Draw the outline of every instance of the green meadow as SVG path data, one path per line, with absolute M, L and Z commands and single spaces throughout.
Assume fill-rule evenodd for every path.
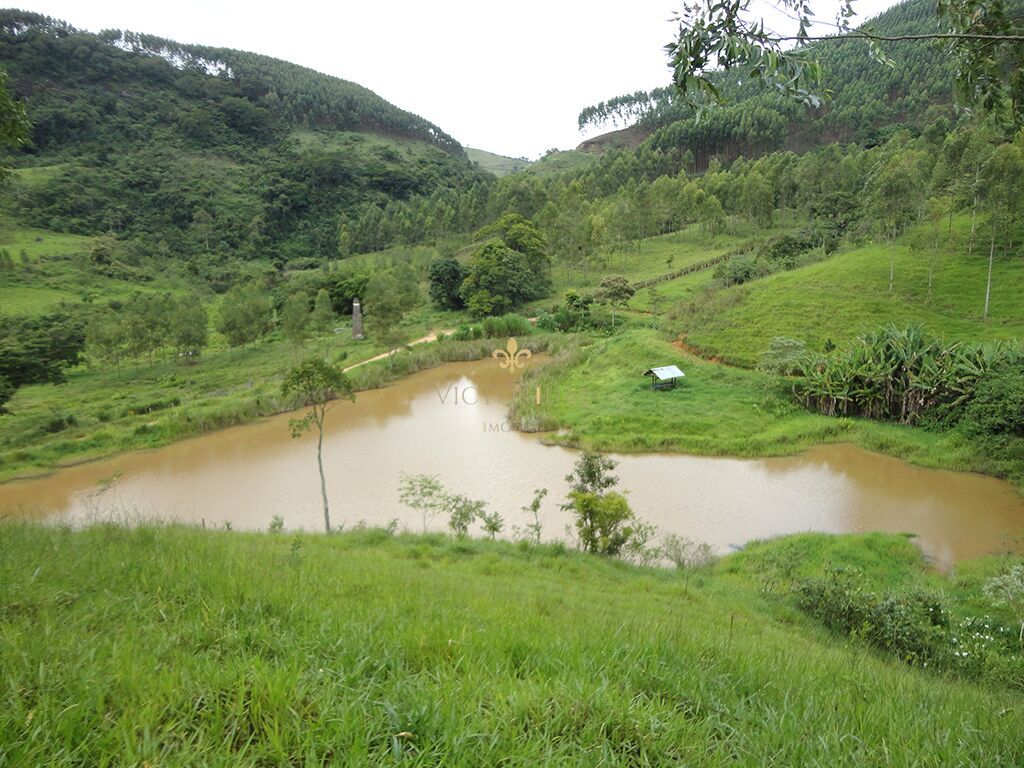
M 836 563 L 858 564 L 869 582 L 895 587 L 944 586 L 952 613 L 971 614 L 978 580 L 995 565 L 981 562 L 950 578 L 927 573 L 913 544 L 899 536 L 797 537 L 760 545 L 689 574 L 574 553 L 556 545 L 516 546 L 509 543 L 358 531 L 335 536 L 233 533 L 175 527 L 99 525 L 78 532 L 57 526 L 0 526 L 0 661 L 5 705 L 0 712 L 0 763 L 11 765 L 263 766 L 268 765 L 560 766 L 759 765 L 1017 766 L 1024 760 L 1024 693 L 1009 679 L 982 677 L 975 682 L 894 661 L 855 639 L 831 633 L 795 607 L 787 585 Z M 787 552 L 799 555 L 800 567 L 771 589 L 764 586 L 772 563 Z
M 889 322 L 918 322 L 934 333 L 951 340 L 989 340 L 1022 338 L 1024 331 L 1024 261 L 1015 257 L 997 257 L 994 261 L 989 319 L 983 320 L 988 257 L 986 244 L 980 236 L 971 255 L 968 244 L 969 220 L 965 216 L 957 219 L 953 238 L 933 253 L 913 249 L 909 243 L 928 232 L 912 232 L 891 244 L 879 243 L 847 248 L 825 260 L 744 284 L 695 296 L 688 304 L 679 305 L 677 326 L 689 343 L 708 355 L 746 366 L 755 366 L 775 336 L 786 336 L 806 341 L 809 347 L 820 349 L 827 339 L 842 343 Z M 894 256 L 894 291 L 889 294 L 889 256 Z M 929 268 L 933 275 L 931 291 L 928 284 Z
M 956 432 L 940 432 L 861 419 L 827 417 L 804 410 L 791 400 L 786 380 L 755 371 L 714 363 L 680 350 L 652 329 L 633 328 L 584 347 L 568 348 L 550 363 L 531 372 L 512 408 L 518 424 L 547 432 L 546 441 L 602 451 L 678 451 L 702 455 L 757 456 L 791 455 L 819 444 L 842 442 L 893 455 L 920 465 L 968 471 L 980 471 L 1021 479 L 1019 463 L 984 455 Z M 642 373 L 653 366 L 677 364 L 687 376 L 675 391 L 653 391 Z M 543 393 L 538 407 L 533 394 L 538 385 Z
M 95 238 L 18 226 L 4 226 L 0 223 L 0 249 L 6 250 L 14 261 L 14 269 L 0 275 L 0 315 L 40 315 L 57 310 L 61 304 L 78 305 L 125 300 L 135 293 L 168 292 L 178 294 L 197 291 L 196 287 L 182 275 L 173 270 L 164 271 L 143 282 L 115 278 L 97 273 L 90 265 L 89 254 Z M 212 301 L 212 293 L 208 290 L 201 290 L 202 299 Z

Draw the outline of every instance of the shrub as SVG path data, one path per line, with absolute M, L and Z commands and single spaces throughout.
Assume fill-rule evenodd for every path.
M 667 559 L 678 569 L 699 568 L 707 567 L 714 563 L 717 559 L 708 543 L 695 541 L 687 537 L 683 537 L 676 534 L 668 534 L 663 537 L 660 552 Z
M 463 324 L 458 327 L 452 335 L 452 338 L 456 341 L 469 341 L 483 338 L 484 332 L 480 325 L 472 324 Z
M 486 514 L 486 502 L 479 500 L 473 500 L 460 494 L 445 494 L 443 503 L 449 514 L 449 527 L 456 536 L 461 539 L 467 537 L 469 528 L 474 521 Z
M 582 551 L 604 555 L 617 556 L 626 548 L 637 532 L 638 521 L 624 496 L 614 492 L 602 494 L 584 492 L 573 490 L 569 495 L 575 518 L 574 524 Z
M 552 332 L 553 331 L 558 331 L 559 329 L 554 315 L 546 311 L 542 311 L 537 315 L 536 322 L 536 327 L 540 330 Z
M 771 271 L 769 266 L 754 253 L 735 255 L 722 263 L 715 271 L 715 276 L 725 286 L 739 285 L 763 276 Z
M 860 572 L 854 569 L 834 568 L 823 578 L 803 580 L 796 588 L 800 608 L 824 623 L 828 628 L 860 638 L 875 647 L 893 654 L 909 664 L 924 665 L 941 659 L 948 646 L 949 621 L 940 599 L 929 593 L 918 591 L 880 596 L 865 590 Z
M 529 334 L 533 329 L 528 319 L 515 313 L 511 313 L 501 316 L 484 318 L 482 322 L 482 329 L 483 335 L 489 338 L 502 338 L 523 336 Z
M 1020 624 L 1019 643 L 1024 647 L 1024 562 L 1013 565 L 1004 573 L 989 580 L 984 587 L 985 594 L 995 605 L 1006 607 Z
M 541 313 L 536 320 L 537 327 L 542 330 L 568 332 L 591 330 L 606 330 L 612 328 L 612 314 L 603 306 L 595 306 L 595 300 L 593 296 L 570 290 L 565 293 L 563 303 L 552 308 L 549 313 Z
M 504 518 L 497 512 L 490 512 L 492 513 L 481 512 L 479 516 L 484 531 L 493 539 L 504 529 Z
M 767 372 L 780 375 L 794 375 L 800 372 L 802 361 L 806 354 L 806 344 L 800 340 L 780 336 L 773 338 L 769 347 L 761 356 L 760 368 Z
M 1003 365 L 991 371 L 978 382 L 972 399 L 965 409 L 961 422 L 967 432 L 973 436 L 987 435 L 1024 437 L 1024 367 L 1020 366 Z
M 63 431 L 78 424 L 77 418 L 73 413 L 65 412 L 58 412 L 51 415 L 43 425 L 44 432 L 51 434 Z

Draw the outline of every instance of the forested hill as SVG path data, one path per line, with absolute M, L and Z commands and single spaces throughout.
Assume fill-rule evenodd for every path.
M 110 30 L 95 35 L 39 14 L 4 9 L 0 13 L 0 67 L 9 73 L 11 91 L 24 101 L 32 126 L 29 144 L 7 160 L 16 167 L 13 195 L 6 196 L 7 213 L 32 226 L 81 234 L 109 233 L 142 244 L 147 251 L 194 256 L 197 250 L 214 258 L 225 253 L 315 258 L 335 255 L 340 224 L 397 201 L 485 183 L 492 177 L 469 163 L 459 143 L 429 121 L 394 106 L 364 87 L 269 57 L 230 49 L 185 45 L 153 36 Z
M 940 45 L 926 42 L 896 42 L 883 44 L 884 53 L 893 61 L 891 67 L 872 59 L 867 45 L 861 41 L 817 42 L 815 52 L 824 67 L 824 86 L 832 95 L 818 108 L 803 107 L 757 82 L 742 82 L 724 75 L 719 80 L 726 104 L 708 111 L 699 122 L 690 109 L 674 101 L 671 88 L 625 95 L 585 109 L 580 113 L 580 125 L 635 125 L 649 134 L 648 142 L 653 148 L 691 150 L 699 170 L 715 155 L 725 162 L 741 155 L 748 157 L 779 149 L 801 151 L 832 141 L 852 141 L 867 147 L 878 144 L 903 127 L 919 133 L 941 116 L 953 121 L 953 64 Z M 906 0 L 867 22 L 879 34 L 898 35 L 938 30 L 933 0 Z M 587 148 L 600 148 L 601 141 L 590 141 Z
M 102 130 L 120 127 L 108 117 L 111 106 L 128 107 L 132 118 L 162 118 L 172 126 L 187 126 L 191 114 L 165 108 L 182 106 L 180 101 L 201 98 L 218 100 L 227 126 L 245 135 L 258 135 L 279 126 L 379 132 L 429 142 L 457 156 L 465 156 L 462 148 L 454 139 L 423 118 L 400 109 L 360 85 L 267 56 L 225 48 L 182 44 L 156 36 L 111 29 L 94 34 L 76 29 L 65 22 L 29 12 L 0 9 L 1 57 L 20 92 L 31 97 L 47 86 L 100 89 L 94 111 L 83 114 L 60 112 L 53 103 L 45 115 L 36 114 L 34 138 L 38 149 L 52 149 L 68 138 L 61 125 L 81 123 L 85 117 L 100 121 Z M 134 109 L 138 97 L 151 88 L 173 90 L 178 98 L 161 99 L 150 105 L 148 116 Z M 185 130 L 193 138 L 215 127 L 206 125 Z M 118 85 L 132 85 L 136 90 L 114 91 Z

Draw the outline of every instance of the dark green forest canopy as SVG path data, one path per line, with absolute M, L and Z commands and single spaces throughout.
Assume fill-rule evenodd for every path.
M 344 131 L 374 131 L 428 142 L 458 157 L 466 156 L 460 144 L 438 127 L 416 115 L 400 109 L 360 85 L 267 56 L 225 48 L 183 44 L 160 37 L 121 30 L 106 30 L 96 35 L 76 29 L 67 23 L 37 14 L 13 10 L 0 10 L 0 32 L 3 36 L 3 59 L 15 80 L 26 78 L 26 95 L 31 96 L 36 82 L 58 81 L 68 85 L 111 86 L 116 83 L 175 88 L 183 98 L 216 100 L 229 127 L 245 135 L 258 135 L 278 123 L 293 127 L 322 128 Z M 102 102 L 96 106 L 101 111 L 110 105 Z M 243 99 L 249 104 L 233 103 L 231 99 Z
M 357 221 L 371 208 L 491 182 L 493 177 L 470 165 L 460 144 L 428 121 L 397 108 L 361 86 L 268 57 L 227 49 L 183 45 L 159 38 L 118 31 L 91 34 L 38 14 L 0 10 L 0 69 L 8 70 L 10 92 L 25 104 L 32 125 L 27 145 L 7 155 L 14 166 L 58 166 L 39 183 L 17 188 L 7 210 L 32 226 L 83 234 L 111 233 L 140 242 L 149 253 L 197 256 L 232 252 L 247 256 L 327 258 L 336 254 L 340 216 Z M 217 237 L 196 236 L 194 224 L 211 218 Z
M 881 64 L 862 41 L 818 43 L 811 48 L 823 67 L 823 83 L 831 97 L 818 107 L 804 106 L 754 80 L 741 81 L 734 73 L 720 73 L 714 77 L 724 104 L 704 111 L 700 116 L 669 87 L 619 96 L 580 111 L 579 126 L 637 124 L 649 134 L 648 144 L 663 151 L 673 148 L 691 149 L 700 168 L 714 155 L 724 160 L 782 149 L 801 151 L 831 141 L 854 142 L 868 147 L 881 143 L 903 127 L 922 131 L 939 116 L 955 121 L 954 94 L 955 65 L 940 44 L 924 42 L 886 43 L 885 52 L 894 65 Z M 932 0 L 910 0 L 890 8 L 869 23 L 878 34 L 899 35 L 937 31 L 939 27 Z

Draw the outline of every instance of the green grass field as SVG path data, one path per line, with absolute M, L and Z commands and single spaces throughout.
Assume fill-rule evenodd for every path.
M 60 174 L 64 170 L 69 167 L 69 163 L 53 163 L 45 165 L 30 166 L 12 169 L 12 177 L 16 184 L 26 187 L 30 187 L 44 184 Z
M 412 159 L 422 159 L 438 155 L 441 150 L 422 141 L 380 134 L 344 131 L 299 129 L 292 132 L 291 137 L 302 151 L 322 152 L 326 153 L 339 152 L 354 153 L 360 160 L 372 157 L 376 154 L 394 152 Z
M 75 304 L 124 300 L 139 292 L 168 292 L 178 294 L 196 289 L 183 277 L 172 272 L 153 275 L 148 282 L 132 282 L 99 274 L 90 266 L 89 253 L 95 238 L 24 227 L 0 226 L 0 248 L 8 250 L 14 261 L 14 268 L 0 272 L 0 315 L 38 315 L 53 311 L 62 303 Z M 206 301 L 212 301 L 212 294 L 206 291 Z
M 471 162 L 475 163 L 485 170 L 490 172 L 499 177 L 525 170 L 532 164 L 528 161 L 499 155 L 483 150 L 466 147 L 465 151 L 468 158 Z
M 594 162 L 594 156 L 587 153 L 575 150 L 565 150 L 552 152 L 541 157 L 530 165 L 526 172 L 543 177 L 551 177 L 558 176 L 569 171 L 574 171 L 584 168 Z
M 0 225 L 0 248 L 7 249 L 16 260 L 24 253 L 30 261 L 36 261 L 44 257 L 57 257 L 88 253 L 94 238 L 84 236 L 18 226 Z M 33 168 L 31 169 L 19 169 L 16 173 L 21 175 L 29 171 L 43 171 L 49 168 Z
M 951 339 L 975 341 L 1024 337 L 1024 261 L 1017 257 L 995 259 L 990 314 L 988 322 L 982 320 L 987 270 L 987 251 L 979 241 L 972 256 L 968 256 L 966 233 L 970 222 L 958 219 L 953 241 L 936 255 L 932 293 L 928 296 L 928 256 L 914 253 L 903 238 L 894 245 L 874 244 L 845 250 L 823 261 L 739 286 L 716 291 L 683 311 L 680 323 L 689 343 L 711 356 L 748 366 L 754 365 L 776 335 L 805 340 L 811 348 L 820 348 L 827 338 L 840 343 L 890 322 L 919 322 L 938 335 Z M 894 293 L 888 291 L 890 250 L 895 253 Z
M 999 681 L 977 684 L 908 667 L 853 640 L 831 635 L 797 609 L 782 589 L 764 593 L 759 576 L 773 546 L 797 548 L 805 574 L 847 557 L 890 586 L 941 578 L 925 573 L 916 549 L 900 537 L 803 537 L 751 548 L 687 579 L 670 570 L 640 568 L 551 546 L 531 548 L 496 542 L 355 532 L 338 536 L 245 534 L 182 528 L 97 526 L 76 532 L 54 526 L 0 526 L 0 660 L 4 705 L 0 712 L 0 763 L 7 765 L 265 766 L 269 765 L 560 766 L 654 765 L 749 766 L 1017 766 L 1024 762 L 1024 695 Z M 958 577 L 940 581 L 954 594 L 972 590 Z
M 705 455 L 756 456 L 791 455 L 822 443 L 847 442 L 926 466 L 995 474 L 1024 484 L 1024 469 L 1017 461 L 984 455 L 956 432 L 938 432 L 863 419 L 826 417 L 803 409 L 790 400 L 785 380 L 759 372 L 709 362 L 678 349 L 652 329 L 632 328 L 574 353 L 565 353 L 532 373 L 513 406 L 518 423 L 550 431 L 548 441 L 604 451 L 677 451 Z M 676 363 L 686 374 L 685 383 L 674 391 L 654 392 L 642 372 L 651 367 Z M 544 392 L 540 407 L 532 400 L 536 385 Z
M 781 228 L 762 230 L 742 223 L 734 226 L 733 231 L 709 238 L 695 225 L 679 231 L 642 240 L 638 249 L 606 254 L 588 269 L 570 269 L 558 264 L 553 269 L 553 294 L 551 298 L 532 302 L 527 309 L 532 312 L 559 302 L 566 290 L 588 291 L 596 288 L 604 275 L 622 275 L 633 283 L 661 277 L 673 272 L 737 250 L 745 249 L 785 230 Z M 666 299 L 658 310 L 661 314 L 671 306 L 670 300 L 692 295 L 697 288 L 710 282 L 713 275 L 713 268 L 657 284 L 657 293 Z M 630 303 L 630 307 L 643 311 L 649 310 L 649 292 L 642 288 Z
M 642 312 L 663 316 L 667 308 L 676 303 L 689 300 L 700 294 L 714 279 L 714 268 L 688 274 L 674 279 L 659 283 L 653 286 L 654 291 L 653 296 L 650 287 L 639 290 L 629 302 L 629 308 Z

